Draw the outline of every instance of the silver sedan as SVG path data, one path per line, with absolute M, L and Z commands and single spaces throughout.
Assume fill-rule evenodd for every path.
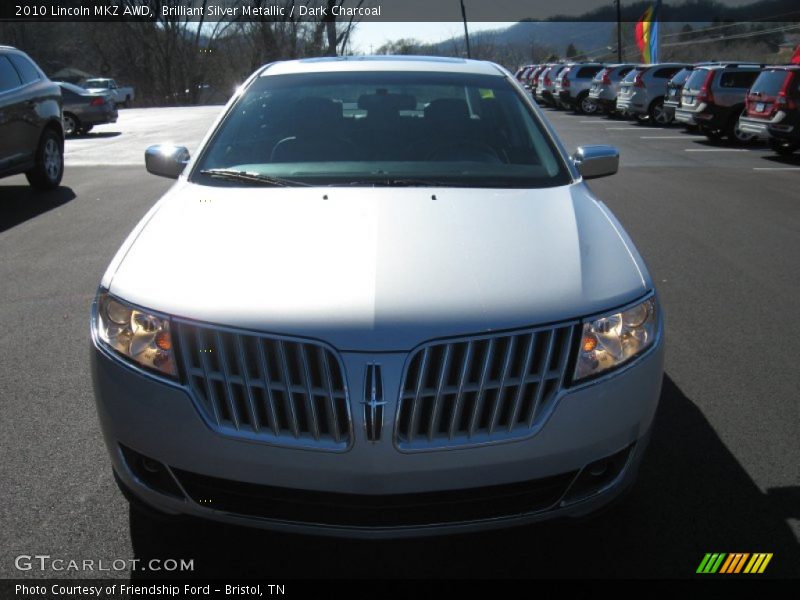
M 88 133 L 96 125 L 117 122 L 118 112 L 114 100 L 108 93 L 98 92 L 91 92 L 79 86 L 66 82 L 57 82 L 61 89 L 63 108 L 63 123 L 65 135 L 72 135 Z
M 488 62 L 429 58 L 350 57 L 273 63 L 258 70 L 235 94 L 193 158 L 182 147 L 156 146 L 146 151 L 147 170 L 178 180 L 133 230 L 104 274 L 92 311 L 93 377 L 98 413 L 118 484 L 135 507 L 276 529 L 348 536 L 395 537 L 497 527 L 561 516 L 583 516 L 609 503 L 630 487 L 644 455 L 660 393 L 664 352 L 662 316 L 654 284 L 636 248 L 609 209 L 594 196 L 584 180 L 616 172 L 619 154 L 607 146 L 583 147 L 569 157 L 529 96 L 508 71 Z

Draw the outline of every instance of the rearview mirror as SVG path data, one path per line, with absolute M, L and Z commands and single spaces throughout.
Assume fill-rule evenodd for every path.
M 189 160 L 190 156 L 188 149 L 182 146 L 164 145 L 155 145 L 147 148 L 145 155 L 145 163 L 147 171 L 156 175 L 176 179 L 182 172 Z
M 592 145 L 590 146 L 579 146 L 576 152 L 573 156 L 573 162 L 584 179 L 598 178 L 615 174 L 618 170 L 619 164 L 619 151 L 615 147 L 604 145 Z

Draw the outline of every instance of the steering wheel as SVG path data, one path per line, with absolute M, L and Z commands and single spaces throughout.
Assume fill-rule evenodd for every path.
M 480 155 L 483 159 L 482 162 L 503 163 L 508 163 L 507 157 L 502 156 L 494 147 L 487 143 L 475 140 L 466 139 L 448 141 L 440 144 L 429 151 L 426 157 L 429 160 L 453 160 L 446 155 L 460 152 L 473 153 L 476 157 Z

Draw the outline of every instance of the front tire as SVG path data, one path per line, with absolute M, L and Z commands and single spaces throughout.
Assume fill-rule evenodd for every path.
M 60 184 L 63 174 L 64 159 L 63 154 L 63 142 L 60 136 L 53 129 L 47 128 L 43 133 L 36 151 L 34 168 L 25 173 L 30 186 L 40 190 L 53 190 Z

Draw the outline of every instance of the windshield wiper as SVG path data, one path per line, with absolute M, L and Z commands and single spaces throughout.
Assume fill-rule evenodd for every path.
M 218 169 L 208 169 L 200 171 L 201 174 L 211 177 L 231 181 L 237 181 L 267 185 L 281 186 L 285 187 L 300 186 L 312 186 L 310 184 L 295 180 L 279 177 L 249 172 L 241 170 L 216 168 Z
M 380 178 L 348 181 L 343 185 L 354 186 L 376 186 L 399 187 L 459 187 L 457 183 L 423 179 L 407 178 Z

